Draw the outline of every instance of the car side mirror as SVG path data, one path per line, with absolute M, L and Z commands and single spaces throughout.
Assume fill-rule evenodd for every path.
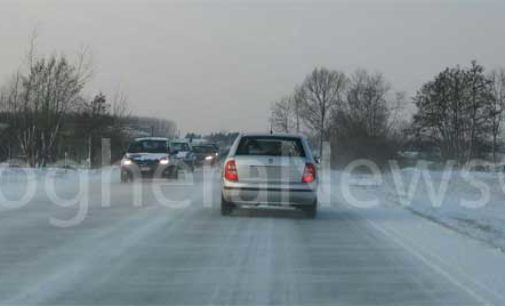
M 314 157 L 314 159 L 316 163 L 316 164 L 320 164 L 321 160 L 320 161 L 320 157 Z
M 172 153 L 170 154 L 175 155 L 179 153 L 179 151 L 178 150 L 174 150 L 170 152 Z

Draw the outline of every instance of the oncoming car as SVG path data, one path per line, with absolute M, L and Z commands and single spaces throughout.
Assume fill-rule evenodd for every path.
M 213 166 L 215 165 L 219 157 L 218 150 L 217 146 L 213 144 L 200 144 L 196 145 L 193 145 L 192 147 L 196 165 L 199 166 L 206 164 Z
M 235 207 L 248 206 L 285 206 L 298 208 L 304 211 L 309 218 L 315 218 L 317 211 L 317 189 L 318 181 L 317 176 L 316 163 L 306 139 L 302 136 L 297 135 L 245 134 L 237 137 L 224 163 L 221 211 L 222 215 L 229 215 Z
M 168 138 L 154 137 L 148 137 L 146 138 L 136 138 L 129 146 L 127 152 L 121 161 L 121 182 L 127 182 L 137 178 L 145 177 L 160 178 L 177 178 L 179 165 L 177 160 L 171 157 L 169 142 Z
M 181 162 L 181 167 L 183 162 L 185 169 L 189 168 L 190 171 L 194 171 L 195 159 L 194 155 L 192 151 L 192 147 L 189 141 L 183 139 L 181 140 L 171 140 L 170 145 L 172 155 L 175 159 Z

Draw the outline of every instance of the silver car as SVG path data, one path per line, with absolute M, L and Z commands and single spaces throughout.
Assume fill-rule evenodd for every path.
M 306 139 L 299 135 L 275 134 L 244 134 L 238 136 L 230 150 L 229 154 L 224 162 L 221 210 L 222 215 L 229 215 L 235 207 L 264 205 L 269 206 L 287 206 L 302 209 L 311 218 L 315 218 L 317 211 L 317 184 L 318 184 L 316 163 Z

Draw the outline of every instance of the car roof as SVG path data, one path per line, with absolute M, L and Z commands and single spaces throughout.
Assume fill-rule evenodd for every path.
M 280 137 L 299 138 L 304 138 L 304 136 L 300 134 L 286 133 L 241 133 L 240 136 L 243 137 Z
M 136 138 L 133 140 L 138 141 L 152 140 L 155 141 L 169 141 L 169 139 L 164 137 L 142 137 L 140 138 Z
M 190 143 L 189 140 L 183 139 L 174 139 L 169 142 L 174 143 L 188 143 L 188 144 Z

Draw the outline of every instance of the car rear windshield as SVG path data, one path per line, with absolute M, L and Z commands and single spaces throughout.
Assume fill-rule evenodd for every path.
M 127 152 L 130 153 L 167 153 L 168 151 L 168 143 L 169 142 L 160 140 L 161 141 L 149 140 L 145 140 L 141 141 L 138 141 L 131 143 L 129 147 Z
M 216 147 L 209 145 L 202 146 L 198 145 L 200 146 L 193 146 L 193 152 L 198 153 L 216 153 L 217 151 Z
M 300 139 L 291 137 L 261 136 L 262 137 L 252 136 L 242 137 L 236 150 L 235 155 L 251 155 L 274 156 L 304 157 L 306 156 Z

